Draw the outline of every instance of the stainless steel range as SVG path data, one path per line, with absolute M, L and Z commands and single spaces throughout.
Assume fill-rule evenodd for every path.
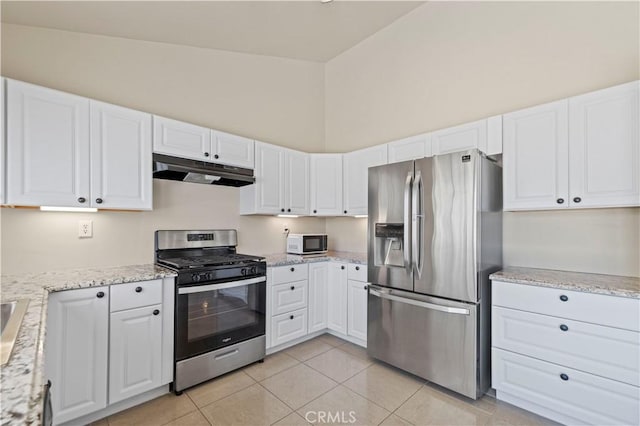
M 201 231 L 161 230 L 155 232 L 155 263 L 174 270 L 178 273 L 176 285 L 174 393 L 179 394 L 185 389 L 251 363 L 262 360 L 265 355 L 266 265 L 264 258 L 236 253 L 237 239 L 237 230 L 205 230 Z

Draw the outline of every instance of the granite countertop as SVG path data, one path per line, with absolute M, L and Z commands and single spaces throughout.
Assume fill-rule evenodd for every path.
M 491 274 L 490 279 L 497 281 L 562 289 L 615 296 L 640 299 L 640 278 L 598 274 L 561 271 L 518 267 L 506 267 L 501 271 Z
M 37 425 L 41 424 L 44 359 L 44 344 L 46 329 L 47 296 L 51 292 L 157 279 L 177 276 L 173 271 L 151 264 L 118 267 L 79 269 L 15 275 L 4 275 L 0 278 L 2 302 L 28 298 L 29 304 L 9 361 L 0 371 L 0 394 L 1 408 L 0 421 L 2 425 L 18 424 Z
M 355 252 L 330 251 L 325 254 L 319 255 L 308 255 L 278 254 L 273 254 L 265 256 L 268 267 L 272 267 L 283 266 L 306 263 L 311 263 L 333 261 L 367 265 L 367 253 Z

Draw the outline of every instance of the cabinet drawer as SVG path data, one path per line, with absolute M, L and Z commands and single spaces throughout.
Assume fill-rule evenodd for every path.
M 348 280 L 354 280 L 363 282 L 367 282 L 367 265 L 356 264 L 350 263 L 348 266 Z
M 276 267 L 273 268 L 272 277 L 272 284 L 277 284 L 286 283 L 308 279 L 308 265 L 304 264 L 295 264 L 295 265 Z
M 111 288 L 111 312 L 140 307 L 162 303 L 162 279 L 114 285 Z
M 302 309 L 293 312 L 273 317 L 271 321 L 271 339 L 272 347 L 285 343 L 289 341 L 303 336 L 307 334 L 307 309 Z
M 636 331 L 640 331 L 640 299 L 636 299 L 573 291 L 493 281 L 492 286 L 492 305 L 536 313 L 550 315 L 562 318 L 567 318 L 590 323 Z
M 497 398 L 520 406 L 566 424 L 638 424 L 640 409 L 640 388 L 521 355 L 493 348 L 492 353 L 492 384 L 497 392 Z
M 307 307 L 307 301 L 308 281 L 306 280 L 274 285 L 271 292 L 272 296 L 272 315 L 278 315 Z
M 499 307 L 492 307 L 492 344 L 496 347 L 562 365 L 569 365 L 576 369 L 638 386 L 640 385 L 640 333 L 549 316 L 536 314 Z

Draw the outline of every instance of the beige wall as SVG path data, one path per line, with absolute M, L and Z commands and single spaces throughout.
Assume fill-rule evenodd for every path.
M 319 152 L 324 148 L 323 85 L 323 64 L 253 55 L 242 54 L 12 25 L 2 25 L 2 75 L 113 103 L 300 149 Z M 239 189 L 161 181 L 154 181 L 154 210 L 150 212 L 101 212 L 96 214 L 52 213 L 21 209 L 0 209 L 2 236 L 2 273 L 83 267 L 132 264 L 153 261 L 153 233 L 156 229 L 237 228 L 239 233 L 239 249 L 249 253 L 264 254 L 285 251 L 283 227 L 287 223 L 294 232 L 325 232 L 325 219 L 282 219 L 271 217 L 240 217 L 238 213 Z M 94 239 L 77 239 L 78 219 L 94 220 Z
M 326 146 L 328 151 L 343 152 L 522 108 L 640 78 L 639 3 L 606 3 L 428 2 L 327 63 L 325 72 Z M 550 212 L 504 213 L 504 264 L 640 276 L 640 208 Z M 366 250 L 366 226 L 352 226 L 352 221 L 345 218 L 327 220 L 327 231 L 337 249 Z

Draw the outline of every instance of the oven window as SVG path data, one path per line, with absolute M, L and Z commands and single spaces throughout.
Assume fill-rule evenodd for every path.
M 322 244 L 322 237 L 305 237 L 304 242 L 304 251 L 319 251 L 323 248 L 321 248 Z
M 215 334 L 229 332 L 258 324 L 260 315 L 255 291 L 252 291 L 251 286 L 238 287 L 193 294 L 188 294 L 188 315 L 187 338 L 189 342 L 200 339 L 210 337 Z

